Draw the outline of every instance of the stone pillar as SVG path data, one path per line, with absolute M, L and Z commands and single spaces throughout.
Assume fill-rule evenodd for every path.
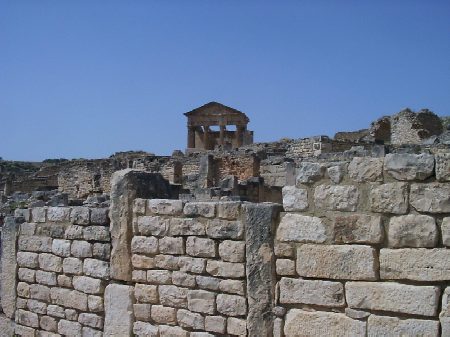
M 112 248 L 110 262 L 111 280 L 131 281 L 132 268 L 131 263 L 131 250 L 130 246 L 132 237 L 132 220 L 134 199 L 139 198 L 170 198 L 170 184 L 158 173 L 152 173 L 128 169 L 114 172 L 111 181 L 110 232 L 111 232 Z
M 195 127 L 191 126 L 188 126 L 188 134 L 187 147 L 190 148 L 195 148 Z
M 254 337 L 259 336 L 273 336 L 273 328 L 275 317 L 273 311 L 275 304 L 275 290 L 277 281 L 276 279 L 274 250 L 275 226 L 282 208 L 281 205 L 266 203 L 262 204 L 244 203 L 243 208 L 242 215 L 245 226 L 246 254 L 246 270 L 248 307 L 247 324 L 248 336 Z
M 111 284 L 106 287 L 104 296 L 105 316 L 104 332 L 103 336 L 113 337 L 114 336 L 133 336 L 133 324 L 134 320 L 133 307 L 134 299 L 133 292 L 134 288 L 133 286 L 118 284 Z
M 243 144 L 243 140 L 244 134 L 246 127 L 244 126 L 237 126 L 236 129 L 236 133 L 237 147 L 241 147 Z
M 173 184 L 182 184 L 183 176 L 182 178 L 182 173 L 183 165 L 181 161 L 174 161 L 173 166 Z
M 214 175 L 214 159 L 213 155 L 207 154 L 209 155 L 202 156 L 200 159 L 199 176 L 199 187 L 202 188 L 208 188 L 213 187 Z
M 14 217 L 6 217 L 1 232 L 1 266 L 0 275 L 1 279 L 0 290 L 0 294 L 2 310 L 7 318 L 14 318 L 16 307 L 16 297 L 17 278 L 16 280 L 17 268 L 16 258 L 17 252 L 17 238 L 19 225 Z
M 203 126 L 204 132 L 203 139 L 204 147 L 205 149 L 209 149 L 209 127 L 207 126 Z
M 225 125 L 220 125 L 220 145 L 222 145 L 223 147 L 224 143 L 224 136 L 226 129 Z

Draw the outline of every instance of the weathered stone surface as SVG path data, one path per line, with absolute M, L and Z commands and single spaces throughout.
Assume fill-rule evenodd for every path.
M 387 311 L 426 316 L 435 316 L 437 312 L 440 291 L 439 287 L 431 286 L 417 286 L 386 282 L 348 282 L 345 284 L 346 298 L 349 307 L 354 308 Z
M 31 236 L 35 234 L 36 224 L 34 223 L 29 223 L 25 222 L 20 224 L 20 235 L 25 236 Z M 21 209 L 16 209 L 16 211 L 20 210 Z
M 390 247 L 435 247 L 438 241 L 438 233 L 436 224 L 434 218 L 430 216 L 410 214 L 405 216 L 391 217 L 388 228 L 388 243 Z
M 25 222 L 29 222 L 31 219 L 31 210 L 27 208 L 16 208 L 14 211 L 14 217 L 19 217 L 23 218 Z M 22 232 L 20 233 L 23 235 L 27 235 Z M 32 233 L 31 235 L 33 235 Z
M 153 285 L 137 284 L 136 283 L 134 292 L 136 300 L 142 303 L 148 303 L 157 304 L 158 302 L 158 297 L 157 286 Z
M 320 218 L 292 213 L 287 213 L 282 216 L 281 221 L 278 227 L 276 236 L 279 241 L 286 242 L 303 242 L 322 243 L 327 240 L 329 230 Z
M 442 329 L 442 336 L 446 336 L 450 334 L 450 287 L 446 287 L 443 294 L 442 299 L 442 306 L 441 311 L 439 316 Z
M 160 337 L 187 337 L 189 336 L 189 332 L 179 327 L 173 327 L 165 325 L 160 325 L 159 327 Z
M 47 217 L 48 221 L 55 222 L 64 222 L 69 220 L 69 217 L 71 209 L 68 207 L 49 207 L 47 210 Z
M 134 319 L 133 314 L 133 288 L 132 286 L 116 284 L 109 284 L 105 290 L 105 313 L 104 336 L 131 336 L 133 329 L 133 323 Z
M 350 308 L 345 308 L 345 314 L 349 317 L 355 319 L 363 319 L 368 317 L 372 314 L 370 312 L 359 310 L 354 309 Z
M 296 183 L 297 185 L 304 184 L 312 183 L 316 181 L 321 179 L 324 175 L 325 171 L 325 166 L 322 165 L 318 163 L 306 162 L 302 162 L 298 168 L 297 170 Z
M 111 211 L 109 215 L 111 222 L 110 227 L 112 247 L 111 256 L 111 278 L 115 280 L 131 281 L 132 273 L 132 267 L 130 263 L 132 253 L 129 244 L 133 236 L 133 206 L 135 198 L 166 198 L 170 197 L 170 187 L 168 182 L 159 174 L 127 169 L 115 172 L 111 179 Z
M 441 248 L 431 249 L 418 248 L 416 249 L 380 249 L 380 275 L 382 279 L 405 279 L 419 281 L 439 281 L 450 280 L 450 250 Z
M 80 323 L 66 320 L 60 320 L 58 324 L 58 332 L 63 335 L 65 336 L 72 337 L 76 337 L 81 336 L 81 331 L 82 327 Z
M 147 209 L 150 212 L 155 214 L 168 215 L 172 215 L 181 214 L 183 210 L 183 203 L 181 200 L 159 199 L 150 199 L 152 200 L 148 200 Z
M 420 212 L 435 213 L 446 213 L 450 212 L 450 184 L 440 183 L 431 183 L 427 184 L 411 184 L 410 203 L 413 208 Z
M 283 202 L 284 210 L 287 211 L 303 211 L 307 209 L 309 205 L 308 202 L 308 196 L 307 189 L 302 188 L 298 188 L 295 186 L 284 186 L 282 189 Z
M 327 168 L 327 172 L 328 176 L 333 183 L 335 184 L 339 184 L 342 180 L 345 174 L 345 165 L 343 164 L 341 165 L 333 165 Z
M 55 305 L 48 305 L 47 310 L 47 314 L 54 317 L 63 318 L 65 317 L 64 309 L 62 307 Z
M 234 294 L 241 295 L 245 295 L 245 285 L 244 281 L 236 280 L 222 280 L 219 285 L 219 288 L 221 292 Z
M 241 239 L 243 235 L 244 231 L 244 227 L 241 221 L 231 221 L 216 219 L 212 220 L 209 220 L 207 224 L 206 233 L 209 237 L 217 239 Z
M 10 337 L 14 336 L 14 321 L 8 318 L 3 315 L 0 315 L 0 329 L 5 337 Z
M 200 274 L 204 272 L 206 264 L 206 260 L 202 258 L 194 258 L 185 256 L 181 256 L 178 261 L 180 269 L 180 271 L 196 273 L 194 274 Z
M 442 238 L 443 245 L 450 247 L 450 217 L 447 217 L 442 220 L 441 228 Z
M 48 331 L 56 332 L 57 330 L 57 323 L 58 323 L 56 319 L 52 317 L 48 316 L 42 316 L 40 319 L 40 327 L 45 330 Z
M 196 219 L 190 218 L 171 218 L 169 224 L 169 235 L 174 236 L 203 235 L 205 234 L 205 225 Z
M 151 317 L 150 312 L 151 314 L 151 304 L 134 304 L 133 307 L 135 319 L 139 321 L 149 322 Z
M 83 327 L 82 330 L 82 337 L 103 337 L 103 333 L 101 331 L 97 330 L 87 327 Z
M 142 255 L 133 254 L 132 257 L 132 263 L 133 267 L 143 269 L 151 269 L 155 267 L 155 263 L 154 258 L 149 257 Z
M 435 155 L 436 168 L 435 166 L 436 174 L 436 179 L 439 181 L 450 181 L 450 153 L 439 153 Z
M 209 314 L 215 314 L 215 293 L 207 291 L 201 290 L 190 290 L 187 294 L 187 304 L 188 302 L 187 308 L 192 311 L 197 312 Z
M 109 220 L 109 208 L 91 208 L 91 214 L 90 216 L 91 224 L 98 225 L 108 225 L 110 221 Z
M 136 336 L 141 337 L 157 337 L 159 332 L 158 326 L 152 325 L 152 324 L 139 321 L 138 321 L 134 323 L 133 328 L 133 332 Z
M 31 298 L 47 302 L 51 301 L 50 300 L 50 288 L 46 286 L 37 284 L 31 284 L 29 287 L 30 292 L 30 296 Z
M 243 263 L 235 263 L 225 262 L 213 260 L 208 260 L 207 262 L 206 269 L 207 273 L 213 276 L 224 277 L 234 278 L 245 277 L 245 268 Z
M 57 284 L 57 282 L 56 273 L 38 270 L 37 272 L 36 270 L 36 282 L 40 284 L 48 285 L 53 286 Z
M 238 217 L 240 213 L 241 202 L 219 202 L 217 206 L 217 214 L 219 218 L 231 220 L 238 218 Z
M 17 312 L 17 322 L 20 324 L 31 327 L 38 328 L 39 326 L 39 319 L 37 314 L 27 311 L 20 309 Z
M 64 273 L 80 275 L 82 272 L 82 262 L 81 260 L 77 258 L 69 257 L 70 258 L 65 258 L 63 261 L 63 269 Z
M 246 320 L 237 318 L 235 317 L 229 317 L 227 320 L 227 332 L 232 335 L 241 336 L 246 336 L 247 334 L 247 324 Z
M 163 254 L 170 254 L 179 255 L 184 254 L 184 247 L 185 249 L 184 241 L 182 237 L 164 237 L 159 239 L 159 252 Z
M 292 245 L 288 243 L 283 243 L 277 242 L 274 247 L 274 251 L 276 256 L 279 257 L 293 257 L 294 255 L 294 250 Z
M 104 289 L 103 285 L 101 280 L 85 276 L 74 276 L 73 279 L 73 285 L 74 289 L 78 290 L 84 293 L 91 294 L 102 294 Z
M 65 231 L 64 238 L 72 240 L 81 239 L 83 239 L 83 231 L 84 227 L 76 225 L 70 225 L 72 226 L 68 226 Z
M 177 319 L 178 323 L 181 327 L 192 328 L 198 330 L 204 330 L 204 317 L 198 313 L 194 313 L 184 309 L 179 309 L 177 312 Z
M 163 236 L 167 234 L 169 227 L 168 220 L 163 218 L 159 216 L 139 216 L 137 219 L 138 230 L 140 234 L 149 236 L 153 235 L 158 236 Z
M 159 299 L 161 304 L 166 306 L 180 308 L 187 308 L 187 299 L 188 289 L 175 286 L 171 285 L 160 285 L 158 288 L 159 295 Z
M 209 290 L 217 290 L 219 289 L 220 279 L 212 277 L 202 276 L 196 276 L 196 282 L 199 288 Z
M 314 197 L 315 207 L 320 209 L 336 211 L 356 211 L 358 203 L 359 197 L 359 193 L 357 187 L 353 186 L 331 185 L 320 185 L 315 188 Z
M 18 277 L 19 280 L 22 281 L 30 283 L 34 283 L 35 281 L 35 270 L 30 269 L 26 268 L 19 268 L 17 273 Z
M 348 166 L 348 172 L 351 179 L 358 182 L 374 182 L 383 180 L 383 158 L 359 157 L 354 157 Z
M 426 153 L 422 153 L 420 154 L 386 154 L 384 161 L 384 170 L 390 175 L 399 180 L 411 181 L 412 180 L 424 180 L 433 174 L 434 166 L 434 156 Z
M 211 332 L 222 333 L 222 334 L 226 332 L 226 318 L 225 318 L 221 316 L 206 316 L 205 319 L 205 330 Z
M 19 250 L 23 251 L 40 252 L 51 252 L 52 242 L 52 238 L 48 237 L 30 236 L 20 236 L 18 242 L 18 244 Z M 6 227 L 3 227 L 3 231 L 4 229 Z
M 57 278 L 57 282 L 59 286 L 64 287 L 71 288 L 73 287 L 72 278 L 71 276 L 63 275 L 58 275 Z
M 32 219 L 32 221 L 38 223 L 42 223 L 46 222 L 46 218 L 47 208 L 45 207 L 35 207 L 31 209 Z
M 87 258 L 87 259 L 84 260 L 83 267 L 83 271 L 86 275 L 98 278 L 107 279 L 109 279 L 110 272 L 109 263 L 101 260 Z
M 384 336 L 388 337 L 401 336 L 420 336 L 439 337 L 439 322 L 437 321 L 414 319 L 400 319 L 396 317 L 381 316 L 375 315 L 370 315 L 368 321 L 368 337 L 375 337 Z
M 381 243 L 383 239 L 383 227 L 381 221 L 381 217 L 376 215 L 354 214 L 350 215 L 337 215 L 334 220 L 334 241 L 337 243 L 361 243 L 374 244 Z
M 245 242 L 226 240 L 219 244 L 219 254 L 221 258 L 223 261 L 232 262 L 244 262 L 245 258 Z
M 88 225 L 90 221 L 90 211 L 88 207 L 83 207 L 79 206 L 81 207 L 73 207 L 71 211 L 70 218 L 71 222 L 74 224 L 84 225 Z
M 52 303 L 70 308 L 77 309 L 83 311 L 87 311 L 87 295 L 78 291 L 64 288 L 58 288 L 54 287 L 50 289 L 50 296 L 52 300 Z
M 71 248 L 70 250 L 71 244 L 72 243 L 68 240 L 54 239 L 52 243 L 52 253 L 59 256 L 63 257 L 67 257 L 70 256 Z
M 377 186 L 375 185 L 371 188 L 369 197 L 370 201 L 371 209 L 374 212 L 385 213 L 402 214 L 406 214 L 408 210 L 408 187 L 407 183 L 388 183 Z
M 179 256 L 165 255 L 156 255 L 154 258 L 156 267 L 161 269 L 172 270 L 178 270 L 179 268 L 179 264 L 178 262 Z
M 216 203 L 212 202 L 191 202 L 186 204 L 185 205 L 183 211 L 184 214 L 188 216 L 200 216 L 210 218 L 215 217 Z
M 19 267 L 33 268 L 37 268 L 38 266 L 38 255 L 37 253 L 25 252 L 17 252 L 17 263 Z
M 47 271 L 60 272 L 62 271 L 62 258 L 54 255 L 46 253 L 41 253 L 43 254 L 39 254 L 38 261 L 39 259 L 39 267 L 42 269 Z
M 89 243 L 85 241 L 78 241 L 78 240 L 72 242 L 71 250 L 71 254 L 76 257 L 92 257 L 92 245 Z
M 317 280 L 307 280 L 288 278 L 283 277 L 279 283 L 280 291 L 280 303 L 289 304 L 298 304 L 296 303 L 318 305 L 332 307 L 341 307 L 345 305 L 344 290 L 342 283 L 336 282 Z
M 92 241 L 100 241 L 109 242 L 110 240 L 109 228 L 104 226 L 90 226 L 83 229 L 83 237 L 85 240 Z
M 134 236 L 131 242 L 131 250 L 133 253 L 152 254 L 157 254 L 158 252 L 158 240 L 156 237 Z
M 18 324 L 16 324 L 14 328 L 14 330 L 15 334 L 24 337 L 35 337 L 35 329 Z
M 200 238 L 192 236 L 187 238 L 186 243 L 186 254 L 197 257 L 215 257 L 217 254 L 216 244 L 215 244 L 214 240 L 206 238 Z
M 166 324 L 175 325 L 177 322 L 177 313 L 176 309 L 159 305 L 152 305 L 151 310 L 151 317 L 155 323 L 162 324 Z
M 106 243 L 94 243 L 93 246 L 93 257 L 96 258 L 105 260 L 109 260 L 110 257 L 111 245 Z
M 368 246 L 358 245 L 330 245 L 326 246 L 322 245 L 305 244 L 300 246 L 297 252 L 297 271 L 300 276 L 309 277 L 339 279 L 368 280 L 376 280 L 376 251 L 372 248 Z
M 152 284 L 170 284 L 171 282 L 171 272 L 166 270 L 148 270 L 147 273 L 147 281 Z
M 192 288 L 196 286 L 196 283 L 195 276 L 187 273 L 176 271 L 175 270 L 172 274 L 172 283 L 179 286 Z
M 294 260 L 286 259 L 277 259 L 276 262 L 276 271 L 277 275 L 286 276 L 291 276 L 296 274 L 296 265 Z
M 78 318 L 78 322 L 84 325 L 84 326 L 88 326 L 93 328 L 102 329 L 103 325 L 103 318 L 100 316 L 96 314 L 88 313 L 80 313 L 79 317 Z
M 103 297 L 91 295 L 89 295 L 88 298 L 88 305 L 89 311 L 94 312 L 100 312 L 104 311 Z

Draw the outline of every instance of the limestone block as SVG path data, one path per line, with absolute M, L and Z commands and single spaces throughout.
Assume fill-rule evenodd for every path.
M 436 224 L 433 217 L 425 215 L 421 215 L 409 214 L 409 215 L 393 217 L 390 220 L 388 228 L 388 243 L 389 247 L 435 247 L 438 241 L 438 233 Z
M 383 228 L 380 216 L 374 215 L 356 214 L 348 215 L 350 216 L 340 214 L 335 217 L 334 222 L 334 241 L 337 243 L 358 243 L 377 244 L 383 242 Z
M 159 249 L 160 253 L 165 254 L 169 254 L 180 255 L 184 254 L 184 241 L 182 237 L 164 237 L 159 239 Z
M 24 337 L 35 337 L 35 334 L 36 330 L 32 328 L 28 327 L 18 324 L 16 324 L 14 328 L 15 335 L 18 335 Z
M 160 304 L 171 307 L 182 308 L 187 308 L 187 299 L 188 289 L 175 286 L 171 285 L 160 285 L 158 288 Z
M 27 299 L 18 297 L 16 300 L 16 308 L 19 309 L 23 309 L 27 308 L 27 301 L 28 301 Z M 29 298 L 29 293 L 28 296 Z M 1 318 L 1 314 L 0 316 Z
M 368 246 L 358 245 L 322 245 L 304 244 L 298 248 L 297 255 L 297 272 L 300 276 L 320 278 L 362 280 L 376 280 L 376 272 L 377 266 L 376 251 L 372 248 Z
M 25 252 L 17 252 L 17 263 L 19 267 L 33 268 L 37 268 L 38 266 L 38 255 L 37 253 Z
M 327 227 L 320 218 L 292 213 L 285 213 L 282 217 L 278 227 L 276 236 L 279 241 L 284 242 L 303 242 L 322 243 L 327 240 Z
M 352 319 L 341 313 L 336 313 L 315 311 L 305 311 L 298 309 L 290 309 L 287 314 L 284 327 L 284 332 L 286 336 L 331 336 L 354 337 L 362 337 L 366 336 L 366 322 Z
M 20 236 L 18 242 L 18 244 L 19 250 L 23 251 L 40 252 L 51 252 L 52 246 L 52 238 L 48 237 L 30 236 Z M 5 231 L 5 227 L 3 227 L 3 231 Z
M 157 236 L 163 236 L 167 235 L 169 227 L 168 220 L 163 218 L 159 216 L 139 216 L 137 219 L 137 224 L 139 233 L 143 235 L 150 236 L 152 235 Z
M 359 310 L 354 309 L 350 308 L 345 308 L 345 313 L 348 317 L 356 319 L 363 319 L 368 317 L 372 314 L 370 312 Z
M 57 283 L 56 273 L 43 271 L 42 270 L 38 270 L 37 272 L 36 270 L 36 281 L 37 283 L 46 285 L 55 286 Z
M 340 164 L 342 165 L 333 165 L 327 168 L 327 172 L 328 176 L 333 183 L 335 184 L 339 184 L 342 180 L 345 174 L 345 164 Z
M 450 153 L 439 153 L 435 155 L 436 168 L 435 166 L 436 174 L 436 179 L 439 181 L 450 181 Z
M 62 307 L 55 305 L 48 305 L 47 310 L 47 315 L 59 318 L 64 318 L 65 316 L 64 310 Z
M 187 294 L 187 304 L 188 302 L 187 308 L 192 311 L 197 312 L 209 314 L 215 314 L 215 293 L 207 291 L 201 290 L 189 290 Z
M 187 337 L 189 336 L 189 332 L 179 327 L 173 327 L 165 325 L 161 325 L 159 326 L 159 330 L 160 334 L 159 337 Z
M 195 276 L 192 275 L 187 273 L 176 271 L 175 270 L 172 274 L 172 283 L 175 285 L 179 286 L 192 288 L 196 286 Z
M 39 314 L 46 314 L 47 310 L 47 304 L 44 302 L 39 301 L 31 299 L 30 298 L 27 302 L 27 307 L 31 312 Z
M 44 270 L 46 271 L 61 272 L 62 270 L 62 258 L 55 255 L 46 253 L 42 253 L 41 255 L 40 253 L 38 259 L 39 263 L 39 267 Z
M 134 304 L 133 307 L 135 319 L 139 321 L 149 322 L 151 318 L 150 311 L 151 313 L 151 305 L 149 304 Z
M 277 259 L 276 262 L 276 271 L 277 275 L 286 276 L 291 276 L 296 274 L 295 262 L 294 260 L 286 259 Z
M 35 234 L 36 226 L 36 224 L 34 223 L 29 223 L 25 222 L 20 224 L 20 235 L 25 236 L 30 236 Z M 16 211 L 19 210 L 21 209 L 16 209 Z
M 84 260 L 83 267 L 83 273 L 89 276 L 90 276 L 103 279 L 109 279 L 110 270 L 108 262 L 102 261 L 100 260 L 88 258 Z
M 133 328 L 133 332 L 136 336 L 141 337 L 158 337 L 159 331 L 158 326 L 152 325 L 152 324 L 139 321 L 135 322 L 134 323 Z
M 209 218 L 213 218 L 215 215 L 216 207 L 216 203 L 212 202 L 189 202 L 191 203 L 186 203 L 183 210 L 183 213 L 188 216 L 200 216 Z
M 375 182 L 383 180 L 383 158 L 359 157 L 354 157 L 348 166 L 348 172 L 351 179 L 357 182 Z
M 35 207 L 31 209 L 32 219 L 32 221 L 38 223 L 42 223 L 46 222 L 46 218 L 47 208 L 45 207 Z
M 103 318 L 100 316 L 96 314 L 90 313 L 80 313 L 79 317 L 78 318 L 78 322 L 84 325 L 84 326 L 88 326 L 93 328 L 102 329 L 103 327 Z
M 447 217 L 442 220 L 441 228 L 442 238 L 443 245 L 450 247 L 450 217 Z
M 279 318 L 277 318 L 274 320 L 273 333 L 273 337 L 283 337 L 284 335 L 283 331 L 284 327 L 284 323 L 283 319 Z
M 45 330 L 47 331 L 56 332 L 57 330 L 57 323 L 58 323 L 56 319 L 52 317 L 48 316 L 42 316 L 40 319 L 40 327 Z
M 419 248 L 415 249 L 380 249 L 380 275 L 382 279 L 405 279 L 417 281 L 442 281 L 450 280 L 450 250 L 442 248 L 430 249 Z
M 172 274 L 170 271 L 166 270 L 148 270 L 147 273 L 147 281 L 152 284 L 170 284 L 171 282 Z
M 194 313 L 184 309 L 180 309 L 179 311 L 178 309 L 177 316 L 178 324 L 182 327 L 188 328 L 192 328 L 198 330 L 204 330 L 204 317 L 198 313 Z
M 219 202 L 217 206 L 217 213 L 218 217 L 224 219 L 233 220 L 239 217 L 240 211 L 241 202 Z
M 28 298 L 30 297 L 30 287 L 28 283 L 22 282 L 18 282 L 17 287 L 17 295 L 21 297 Z
M 276 256 L 279 257 L 293 257 L 294 255 L 294 250 L 291 244 L 287 243 L 283 243 L 277 242 L 274 246 L 274 251 Z
M 148 257 L 144 255 L 140 255 L 134 254 L 132 256 L 132 264 L 134 268 L 145 269 L 151 269 L 155 267 L 155 263 L 154 258 Z
M 37 328 L 39 327 L 39 319 L 37 314 L 27 311 L 20 309 L 18 310 L 17 311 L 17 323 L 27 326 Z
M 377 185 L 373 185 L 371 188 L 369 198 L 372 212 L 386 213 L 401 214 L 406 214 L 408 210 L 408 183 L 386 183 L 388 184 Z
M 194 258 L 185 256 L 181 256 L 178 261 L 179 263 L 180 271 L 187 272 L 195 273 L 196 274 L 200 274 L 204 272 L 206 264 L 206 260 L 202 258 Z
M 368 321 L 368 337 L 391 336 L 416 336 L 439 337 L 439 322 L 435 321 L 418 319 L 400 319 L 396 317 L 381 316 L 375 315 L 370 315 Z
M 245 244 L 244 242 L 228 240 L 225 240 L 219 244 L 219 255 L 223 261 L 230 262 L 244 262 L 245 260 Z
M 133 203 L 133 213 L 138 215 L 142 215 L 145 214 L 146 210 L 146 208 L 147 200 L 145 199 L 140 198 L 136 198 Z
M 217 290 L 219 289 L 220 279 L 212 277 L 202 276 L 196 276 L 196 282 L 199 288 L 207 290 Z
M 440 183 L 431 183 L 427 184 L 411 184 L 410 203 L 413 208 L 420 212 L 435 213 L 446 213 L 450 212 L 450 184 Z
M 147 209 L 150 212 L 154 214 L 167 215 L 174 215 L 181 214 L 183 210 L 183 203 L 181 200 L 159 199 L 150 199 L 152 200 L 148 200 Z
M 227 320 L 227 332 L 232 335 L 241 336 L 246 336 L 247 334 L 247 325 L 246 320 L 237 318 L 235 317 L 229 317 Z
M 101 280 L 85 276 L 74 276 L 73 279 L 73 287 L 77 290 L 87 294 L 103 294 L 104 287 Z
M 91 295 L 89 295 L 88 298 L 88 308 L 90 312 L 104 312 L 103 297 Z
M 191 332 L 190 335 L 190 337 L 215 337 L 215 335 L 213 334 L 211 334 L 207 332 Z
M 65 231 L 64 238 L 71 240 L 83 239 L 83 229 L 84 227 L 76 225 L 70 225 L 72 226 L 68 226 Z
M 100 243 L 94 243 L 93 246 L 93 257 L 105 260 L 109 260 L 110 256 L 111 246 L 110 244 Z
M 34 283 L 35 281 L 35 270 L 30 269 L 26 268 L 19 268 L 18 271 L 18 278 L 21 282 L 22 281 L 30 283 Z
M 442 329 L 442 336 L 445 336 L 450 335 L 450 287 L 446 287 L 443 294 L 442 299 L 442 306 L 441 311 L 439 316 Z
M 76 337 L 81 336 L 81 331 L 82 327 L 80 323 L 66 320 L 60 320 L 58 323 L 58 333 L 59 333 L 65 336 L 72 337 Z
M 70 220 L 73 224 L 82 225 L 88 225 L 90 221 L 90 211 L 88 207 L 85 207 L 79 206 L 77 207 L 73 207 L 70 214 Z
M 152 254 L 157 254 L 158 252 L 158 240 L 156 237 L 134 236 L 131 242 L 131 250 L 133 253 Z
M 48 207 L 47 212 L 47 217 L 48 221 L 55 222 L 62 222 L 69 221 L 69 217 L 71 209 L 72 208 L 66 207 Z
M 87 327 L 83 327 L 82 330 L 82 336 L 85 337 L 103 337 L 103 333 L 100 331 Z
M 108 227 L 100 226 L 89 226 L 83 229 L 83 237 L 85 240 L 92 241 L 100 241 L 109 242 L 110 240 L 110 234 L 109 229 Z
M 54 287 L 50 289 L 50 294 L 52 301 L 52 303 L 70 308 L 77 309 L 83 311 L 87 311 L 87 295 L 81 292 L 64 288 L 58 288 Z
M 91 208 L 91 212 L 90 219 L 92 224 L 103 225 L 108 225 L 109 223 L 109 208 Z
M 72 243 L 71 250 L 71 254 L 76 257 L 92 257 L 92 245 L 89 243 L 85 241 L 73 241 Z
M 71 276 L 63 275 L 58 275 L 57 278 L 57 283 L 60 287 L 64 287 L 71 288 L 73 287 L 72 278 Z
M 245 295 L 245 285 L 244 281 L 234 280 L 221 280 L 219 284 L 219 289 L 221 292 L 234 294 L 241 295 Z
M 81 275 L 82 273 L 82 262 L 80 259 L 72 257 L 68 257 L 70 258 L 65 258 L 63 261 L 63 269 L 64 273 L 70 274 Z
M 230 278 L 237 278 L 245 276 L 245 268 L 243 263 L 235 263 L 225 262 L 213 260 L 208 260 L 207 263 L 206 268 L 206 272 L 213 276 L 223 277 Z
M 19 217 L 23 218 L 25 222 L 29 222 L 31 219 L 31 210 L 27 208 L 16 208 L 14 211 L 14 217 Z M 22 236 L 23 235 L 25 234 L 21 232 Z
M 216 244 L 215 244 L 214 240 L 206 238 L 200 238 L 193 236 L 187 238 L 186 243 L 186 254 L 197 257 L 215 257 L 217 254 Z
M 202 235 L 206 234 L 205 233 L 205 225 L 198 220 L 194 218 L 171 218 L 169 224 L 169 235 L 174 236 Z
M 241 221 L 230 221 L 217 219 L 213 219 L 208 221 L 206 230 L 206 234 L 210 237 L 214 239 L 240 239 L 243 237 L 244 227 Z
M 432 175 L 433 175 L 434 165 L 434 156 L 426 153 L 416 154 L 408 154 L 386 154 L 384 161 L 384 170 L 395 179 L 408 181 L 415 180 L 424 180 Z
M 315 188 L 314 197 L 315 207 L 319 209 L 337 211 L 356 211 L 358 205 L 359 195 L 358 190 L 356 186 L 330 185 L 320 185 Z
M 433 286 L 417 286 L 388 282 L 347 282 L 345 286 L 346 298 L 349 307 L 354 308 L 387 311 L 426 316 L 435 316 L 437 312 L 440 292 L 439 287 Z
M 177 270 L 179 269 L 179 265 L 178 261 L 179 257 L 178 256 L 166 255 L 158 255 L 154 256 L 155 266 L 160 269 L 173 270 Z
M 303 211 L 307 209 L 309 205 L 308 202 L 308 196 L 307 189 L 302 188 L 298 188 L 295 186 L 284 186 L 282 189 L 283 202 L 283 206 L 285 211 Z
M 297 185 L 304 184 L 312 183 L 321 179 L 324 175 L 326 167 L 318 163 L 306 162 L 302 162 L 298 168 L 297 170 L 296 183 Z
M 205 319 L 205 330 L 208 331 L 223 334 L 226 332 L 226 318 L 221 316 L 206 316 Z
M 177 321 L 177 313 L 176 309 L 159 305 L 152 305 L 151 308 L 151 317 L 154 322 L 160 324 L 165 324 L 176 325 Z
M 63 257 L 67 257 L 70 256 L 71 248 L 70 250 L 71 245 L 71 241 L 67 240 L 58 239 L 54 239 L 52 243 L 52 253 L 59 256 Z
M 283 277 L 279 283 L 280 293 L 280 303 L 287 304 L 309 304 L 333 307 L 341 307 L 345 305 L 344 290 L 342 283 L 329 281 L 315 280 L 308 280 L 288 278 Z
M 132 286 L 117 284 L 109 284 L 105 290 L 104 302 L 105 308 L 104 337 L 123 336 L 131 336 L 133 329 L 133 323 L 134 319 L 133 314 L 133 288 Z
M 247 307 L 246 298 L 241 296 L 224 294 L 217 294 L 217 310 L 218 312 L 227 316 L 242 316 L 247 314 Z

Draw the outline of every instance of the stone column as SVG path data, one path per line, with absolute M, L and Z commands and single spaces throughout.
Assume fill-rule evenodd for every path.
M 225 125 L 220 125 L 220 145 L 224 145 L 224 136 L 226 129 Z
M 14 217 L 6 217 L 1 232 L 1 267 L 0 274 L 1 272 L 0 294 L 2 310 L 7 318 L 14 318 L 16 307 L 16 297 L 17 278 L 16 280 L 17 268 L 16 258 L 17 252 L 17 238 L 19 226 Z
M 203 140 L 204 145 L 204 149 L 210 149 L 208 148 L 209 144 L 209 127 L 207 126 L 203 126 L 204 131 Z
M 237 143 L 237 147 L 241 147 L 243 144 L 243 138 L 246 127 L 241 126 L 237 126 L 236 129 L 236 135 Z
M 195 148 L 195 127 L 191 126 L 188 126 L 188 134 L 187 147 L 190 148 Z

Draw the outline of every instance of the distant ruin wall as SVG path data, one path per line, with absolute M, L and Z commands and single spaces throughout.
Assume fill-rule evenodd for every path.
M 0 324 L 15 325 L 17 336 L 64 335 L 114 336 L 221 336 L 450 336 L 450 153 L 400 154 L 378 157 L 357 157 L 347 160 L 323 162 L 301 161 L 295 169 L 294 180 L 288 179 L 282 188 L 283 204 L 236 202 L 184 202 L 180 200 L 135 198 L 126 210 L 117 195 L 110 212 L 121 217 L 121 232 L 108 230 L 105 210 L 92 208 L 38 208 L 17 211 L 16 215 L 26 221 L 17 226 L 17 263 L 11 259 L 11 244 L 3 251 L 2 262 L 9 270 L 2 270 L 2 295 L 6 294 Z M 116 249 L 119 242 L 130 251 L 130 258 L 109 257 L 109 243 Z M 6 238 L 14 237 L 9 221 Z M 17 282 L 9 276 L 17 274 Z M 15 292 L 18 298 L 11 302 Z

